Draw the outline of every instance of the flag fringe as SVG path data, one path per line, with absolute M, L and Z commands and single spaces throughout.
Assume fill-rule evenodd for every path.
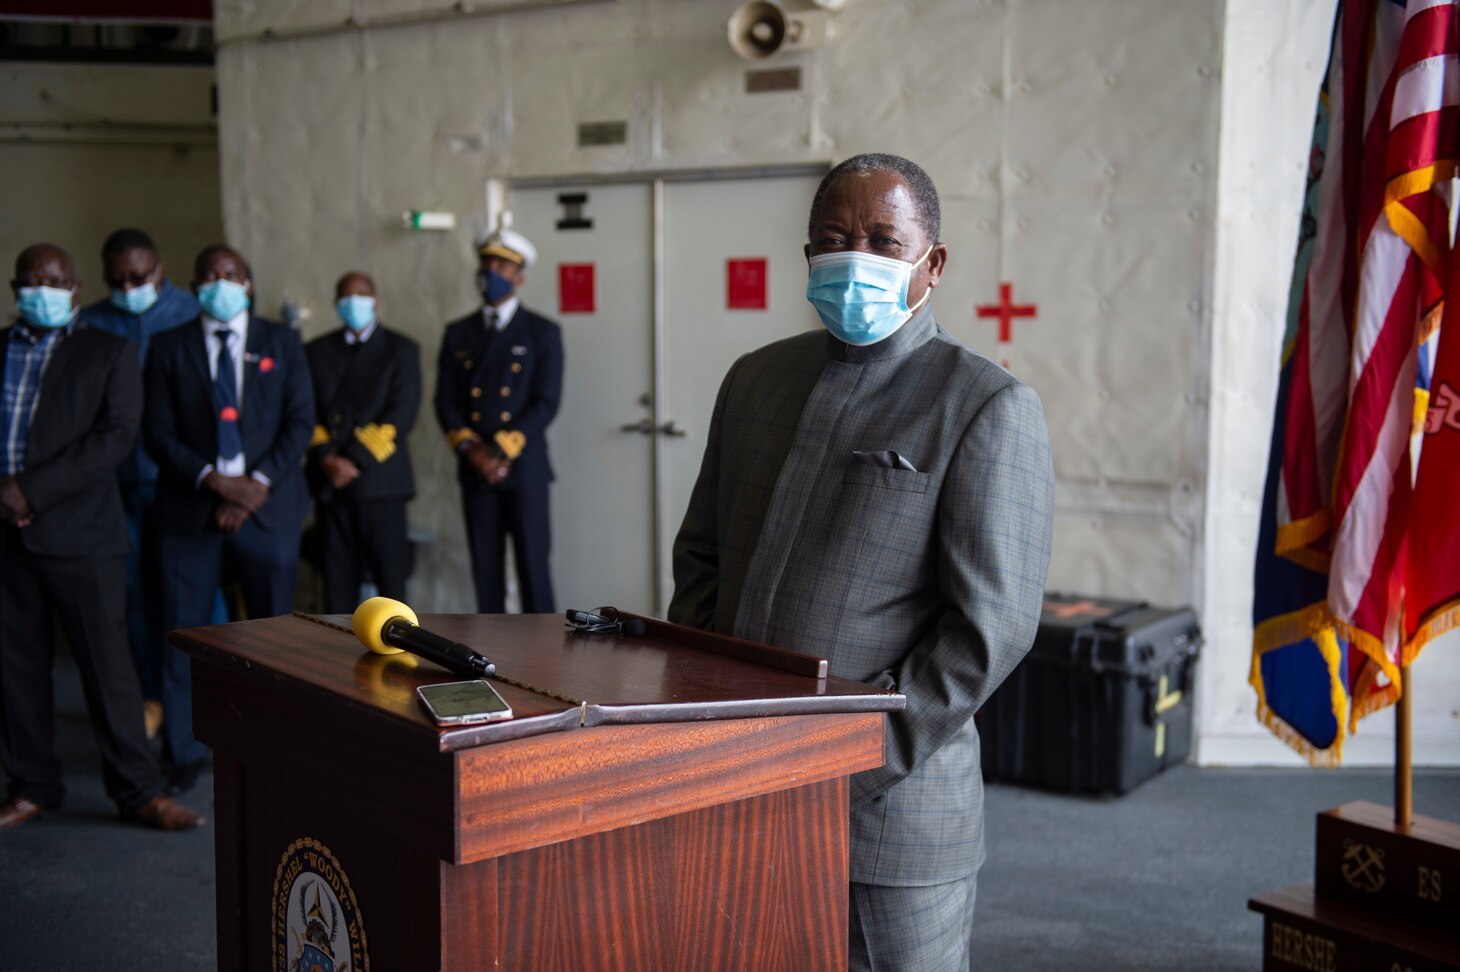
M 1384 212 L 1393 231 L 1409 245 L 1437 278 L 1444 279 L 1444 249 L 1431 239 L 1424 223 L 1403 203 L 1405 199 L 1430 191 L 1438 183 L 1452 178 L 1456 171 L 1456 159 L 1440 159 L 1430 166 L 1404 173 L 1391 179 L 1386 186 Z
M 1271 618 L 1258 625 L 1254 631 L 1252 664 L 1249 681 L 1258 694 L 1258 717 L 1272 732 L 1316 766 L 1336 766 L 1340 762 L 1344 736 L 1355 733 L 1360 720 L 1398 701 L 1403 689 L 1401 670 L 1387 654 L 1381 641 L 1370 633 L 1336 617 L 1324 602 L 1297 611 Z M 1337 725 L 1335 740 L 1328 748 L 1318 748 L 1269 708 L 1260 662 L 1262 655 L 1308 640 L 1312 640 L 1321 652 L 1329 670 L 1330 708 Z M 1370 660 L 1386 677 L 1390 684 L 1374 688 L 1373 672 L 1365 673 L 1362 684 L 1356 684 L 1352 702 L 1339 673 L 1343 649 L 1339 637 Z M 1460 598 L 1431 617 L 1404 649 L 1404 664 L 1408 665 L 1428 641 L 1460 626 Z
M 1331 555 L 1310 547 L 1299 547 L 1278 555 L 1289 561 L 1316 573 L 1323 574 L 1329 573 L 1331 566 Z
M 1308 639 L 1315 639 L 1326 629 L 1332 627 L 1333 617 L 1325 603 L 1321 602 L 1296 611 L 1272 617 L 1258 624 L 1254 631 L 1254 665 L 1261 654 L 1289 646 Z
M 1355 715 L 1353 721 L 1355 725 L 1359 719 L 1398 699 L 1398 694 L 1402 689 L 1402 677 L 1398 665 L 1388 655 L 1381 640 L 1368 632 L 1353 625 L 1335 618 L 1334 623 L 1337 632 L 1347 640 L 1352 648 L 1356 648 L 1378 665 L 1389 680 L 1394 691 L 1393 698 L 1378 701 L 1373 707 L 1362 705 L 1363 711 Z M 1365 702 L 1374 697 L 1375 692 L 1363 693 Z M 1378 690 L 1380 696 L 1388 694 L 1388 687 Z
M 1275 554 L 1291 558 L 1293 553 L 1308 547 L 1327 533 L 1331 526 L 1331 516 L 1329 510 L 1323 509 L 1302 519 L 1278 526 L 1275 547 Z
M 1427 618 L 1405 645 L 1403 651 L 1403 665 L 1408 666 L 1413 662 L 1428 643 L 1460 627 L 1460 598 L 1456 598 L 1440 607 Z
M 1338 643 L 1332 616 L 1325 604 L 1320 603 L 1290 614 L 1281 615 L 1263 622 L 1254 633 L 1254 648 L 1249 679 L 1258 696 L 1257 718 L 1284 743 L 1304 757 L 1313 767 L 1328 768 L 1341 765 L 1343 744 L 1347 732 L 1349 700 L 1339 673 L 1342 660 L 1342 648 Z M 1266 653 L 1309 639 L 1313 640 L 1324 658 L 1329 675 L 1331 712 L 1335 720 L 1335 738 L 1328 747 L 1318 747 L 1273 711 L 1267 702 L 1265 683 L 1261 671 L 1261 657 Z
M 1344 733 L 1341 729 L 1333 744 L 1325 749 L 1318 748 L 1263 703 L 1259 701 L 1257 717 L 1277 738 L 1303 757 L 1315 768 L 1336 768 L 1341 765 Z
M 1359 721 L 1376 712 L 1397 702 L 1401 692 L 1400 687 L 1392 683 L 1385 686 L 1371 690 L 1363 696 L 1359 703 L 1355 706 L 1351 716 L 1349 729 L 1350 733 L 1356 732 Z

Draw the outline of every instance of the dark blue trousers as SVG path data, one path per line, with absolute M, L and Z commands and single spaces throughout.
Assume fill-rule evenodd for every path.
M 481 483 L 463 484 L 463 502 L 478 609 L 480 613 L 503 613 L 505 609 L 505 542 L 508 535 L 512 537 L 523 613 L 555 613 L 549 561 L 551 543 L 548 487 L 500 488 Z
M 163 586 L 163 631 L 206 625 L 211 622 L 214 602 L 226 559 L 233 567 L 240 584 L 248 617 L 254 619 L 286 614 L 291 611 L 298 564 L 300 528 L 296 524 L 265 531 L 251 517 L 236 534 L 224 534 L 214 528 L 197 535 L 159 535 Z M 203 761 L 208 750 L 193 737 L 190 659 L 186 654 L 168 646 L 163 666 L 162 695 L 165 716 L 164 736 L 173 766 L 185 766 Z
M 162 617 L 163 592 L 154 507 L 156 488 L 154 483 L 122 484 L 122 493 L 131 552 L 125 560 L 127 607 L 127 626 L 132 654 L 144 699 L 162 700 L 162 675 L 166 647 Z M 222 594 L 219 590 L 214 596 L 210 623 L 226 623 L 228 618 Z

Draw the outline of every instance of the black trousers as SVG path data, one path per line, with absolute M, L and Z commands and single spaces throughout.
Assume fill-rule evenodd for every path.
M 284 524 L 266 531 L 251 517 L 236 534 L 223 534 L 214 527 L 195 535 L 160 534 L 159 541 L 163 579 L 163 632 L 204 625 L 211 622 L 214 598 L 227 559 L 235 569 L 249 618 L 254 619 L 283 615 L 291 611 L 298 564 L 300 524 Z M 175 767 L 199 763 L 207 757 L 207 748 L 193 737 L 190 658 L 170 645 L 164 655 L 162 691 L 165 715 L 164 734 L 168 755 Z
M 549 565 L 550 540 L 548 487 L 503 489 L 482 483 L 463 484 L 463 502 L 478 608 L 480 613 L 503 613 L 505 609 L 505 539 L 511 534 L 524 613 L 553 613 L 555 609 Z
M 406 499 L 359 500 L 339 498 L 316 504 L 316 525 L 320 534 L 325 613 L 350 614 L 358 607 L 360 587 L 367 572 L 382 596 L 405 601 L 408 558 Z
M 123 556 L 60 558 L 35 556 L 26 550 L 16 527 L 0 525 L 0 760 L 10 778 L 8 793 L 54 810 L 65 796 L 60 764 L 54 753 L 52 618 L 58 618 L 70 644 L 81 677 L 89 718 L 102 757 L 104 789 L 123 814 L 129 814 L 161 792 L 163 780 L 158 766 L 148 750 L 142 718 L 142 697 L 127 637 L 126 582 Z

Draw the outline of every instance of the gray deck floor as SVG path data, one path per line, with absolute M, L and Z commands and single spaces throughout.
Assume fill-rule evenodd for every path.
M 1120 798 L 1076 798 L 999 785 L 988 788 L 988 861 L 979 878 L 975 968 L 987 970 L 1247 970 L 1260 968 L 1260 918 L 1245 909 L 1248 896 L 1311 878 L 1315 812 L 1356 798 L 1391 803 L 1391 776 L 1374 770 L 1312 771 L 1210 770 L 1181 767 Z M 214 966 L 213 824 L 193 834 L 162 834 L 119 823 L 101 789 L 100 772 L 73 670 L 58 669 L 58 746 L 66 765 L 69 791 L 65 810 L 0 837 L 0 970 L 209 969 Z M 1416 811 L 1460 821 L 1460 771 L 1425 771 L 1416 775 Z M 211 815 L 211 778 L 205 775 L 190 802 Z

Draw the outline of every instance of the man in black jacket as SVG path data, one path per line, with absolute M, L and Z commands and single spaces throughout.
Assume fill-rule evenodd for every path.
M 511 534 L 523 609 L 526 613 L 551 613 L 555 610 L 550 572 L 549 485 L 552 479 L 545 434 L 558 409 L 565 366 L 560 326 L 520 305 L 517 292 L 536 257 L 535 247 L 519 233 L 504 227 L 478 241 L 478 284 L 485 306 L 448 325 L 440 350 L 435 405 L 437 419 L 452 449 L 456 452 L 478 608 L 483 614 L 505 611 L 505 537 Z
M 301 465 L 315 419 L 311 386 L 301 340 L 291 328 L 250 314 L 254 282 L 244 257 L 225 245 L 205 248 L 195 261 L 193 286 L 203 311 L 197 320 L 154 337 L 145 369 L 144 444 L 159 466 L 157 497 L 164 590 L 163 631 L 206 624 L 226 559 L 236 571 L 249 618 L 262 618 L 290 612 L 297 569 L 301 528 L 309 503 Z M 192 787 L 208 751 L 192 737 L 190 666 L 187 655 L 169 648 L 164 663 L 165 742 L 173 765 L 168 786 L 177 792 Z
M 124 818 L 173 831 L 202 825 L 203 817 L 162 795 L 163 778 L 146 745 L 139 686 L 127 645 L 125 560 L 128 539 L 115 470 L 132 449 L 142 405 L 135 346 L 131 342 L 76 322 L 76 272 L 71 257 L 58 247 L 40 243 L 21 252 L 12 285 L 23 321 L 0 331 L 3 385 L 0 395 L 0 760 L 10 778 L 8 799 L 0 807 L 0 830 L 12 829 L 60 805 L 65 791 L 53 748 L 52 669 L 52 615 L 61 622 L 76 661 L 103 763 L 105 788 Z
M 367 571 L 381 595 L 404 601 L 408 559 L 406 505 L 415 492 L 407 439 L 417 417 L 422 393 L 418 344 L 380 324 L 378 299 L 373 280 L 362 272 L 345 273 L 336 286 L 336 309 L 344 327 L 312 341 L 306 348 L 316 407 L 316 423 L 306 468 L 316 504 L 316 525 L 321 543 L 325 612 L 350 614 L 358 604 L 361 584 Z

